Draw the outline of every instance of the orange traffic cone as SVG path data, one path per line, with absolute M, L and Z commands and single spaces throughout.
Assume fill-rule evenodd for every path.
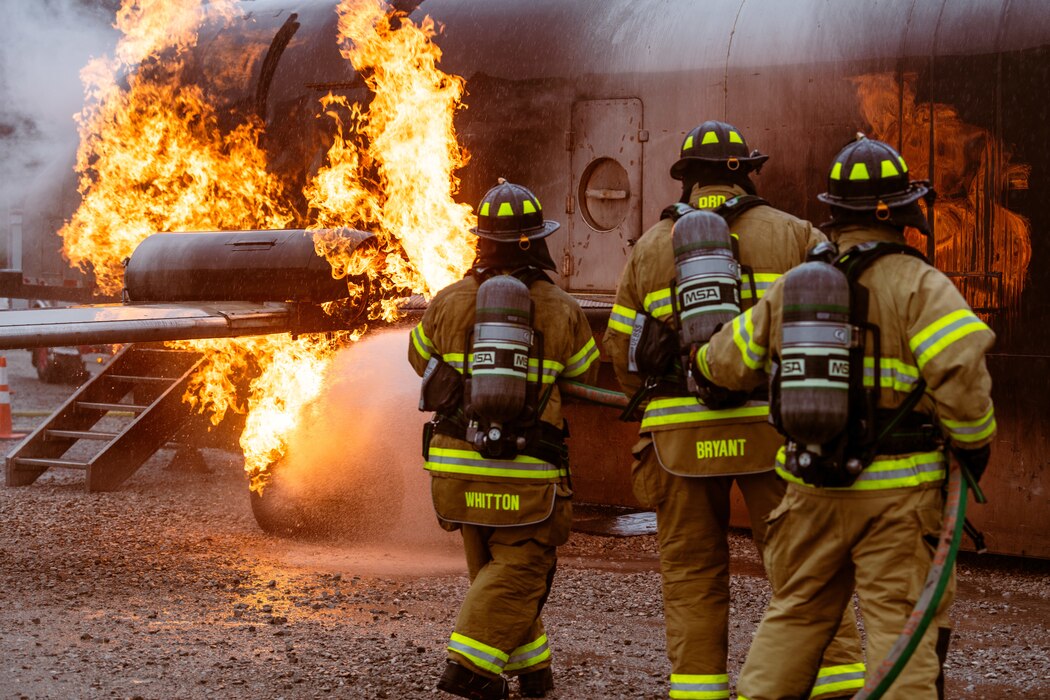
M 25 437 L 26 433 L 16 433 L 12 432 L 12 415 L 10 393 L 8 381 L 6 358 L 5 356 L 0 355 L 0 440 L 5 439 L 15 439 Z

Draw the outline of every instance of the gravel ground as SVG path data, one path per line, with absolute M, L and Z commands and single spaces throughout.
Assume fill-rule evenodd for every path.
M 360 528 L 338 540 L 309 541 L 274 538 L 261 532 L 253 520 L 238 454 L 206 450 L 207 474 L 179 470 L 171 451 L 162 451 L 115 493 L 87 494 L 80 474 L 48 473 L 28 488 L 0 488 L 0 698 L 399 698 L 446 697 L 433 689 L 443 664 L 445 642 L 467 584 L 457 540 L 432 524 L 425 477 L 414 464 L 405 466 L 400 525 L 377 533 Z M 610 538 L 576 533 L 562 552 L 557 578 L 545 614 L 555 651 L 556 699 L 664 697 L 667 674 L 655 537 Z M 948 667 L 948 695 L 953 698 L 1050 697 L 1050 584 L 1042 564 L 966 559 L 960 567 L 960 590 L 955 610 L 957 632 Z M 733 535 L 731 675 L 737 672 L 769 594 L 756 556 L 745 535 Z M 28 429 L 42 418 L 21 414 L 55 407 L 71 389 L 39 384 L 24 353 L 8 353 L 17 428 Z

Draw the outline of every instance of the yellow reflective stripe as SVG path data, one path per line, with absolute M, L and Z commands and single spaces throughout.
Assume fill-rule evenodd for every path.
M 537 209 L 530 200 L 526 199 L 523 202 L 523 213 L 527 214 L 530 213 L 536 213 Z
M 700 145 L 705 145 L 714 143 L 715 144 L 719 143 L 718 137 L 716 132 L 712 131 L 709 131 L 704 134 Z
M 853 164 L 849 176 L 849 180 L 866 180 L 871 178 L 865 164 L 859 162 Z
M 436 350 L 433 344 L 424 332 L 422 321 L 412 330 L 411 337 L 413 346 L 418 354 L 425 360 L 429 360 Z
M 783 275 L 776 273 L 756 273 L 753 275 L 743 274 L 741 278 L 741 299 L 752 299 L 751 280 L 754 280 L 755 294 L 755 299 L 761 299 L 776 280 Z
M 694 138 L 692 134 L 688 134 L 686 139 L 682 147 L 683 151 L 690 149 L 694 143 Z
M 487 201 L 482 203 L 479 213 L 480 216 L 488 216 L 490 211 L 490 202 Z
M 511 652 L 508 663 L 506 664 L 505 671 L 511 671 L 518 670 L 538 664 L 550 658 L 551 652 L 546 634 L 543 634 L 537 639 L 530 643 L 517 648 Z
M 909 344 L 920 370 L 931 360 L 942 351 L 955 342 L 971 334 L 989 328 L 969 309 L 959 309 L 940 318 L 927 326 L 910 339 Z
M 543 365 L 543 370 L 542 383 L 549 384 L 555 381 L 565 368 L 565 365 L 555 360 L 544 360 Z M 537 382 L 539 362 L 537 358 L 529 358 L 527 380 L 528 382 Z
M 671 674 L 669 697 L 673 699 L 692 700 L 720 700 L 730 698 L 728 674 Z
M 500 650 L 455 632 L 451 636 L 447 649 L 465 657 L 482 669 L 498 674 L 502 673 L 508 660 L 508 655 Z
M 880 360 L 879 387 L 905 393 L 914 389 L 919 380 L 919 368 L 896 358 L 888 358 L 882 357 Z M 865 357 L 863 382 L 865 387 L 873 387 L 875 383 L 874 357 Z
M 664 288 L 647 294 L 643 302 L 646 311 L 656 319 L 665 316 L 672 314 L 671 296 L 671 292 L 670 288 Z
M 599 357 L 599 352 L 593 337 L 590 337 L 584 347 L 570 357 L 568 362 L 563 371 L 563 376 L 568 377 L 575 377 L 584 373 Z
M 769 416 L 769 403 L 753 401 L 736 408 L 716 410 L 707 407 L 694 397 L 662 397 L 651 400 L 645 410 L 640 428 L 642 432 L 658 427 L 716 420 L 761 416 Z
M 567 472 L 564 468 L 560 468 L 534 457 L 519 455 L 512 460 L 487 459 L 476 451 L 430 446 L 429 455 L 424 465 L 425 470 L 441 473 L 484 476 L 494 476 L 530 479 L 550 479 L 564 476 Z
M 744 144 L 743 140 L 739 134 L 735 131 L 729 131 L 729 143 L 737 143 Z
M 833 166 L 829 178 L 835 180 L 841 180 L 842 163 L 837 161 Z
M 848 487 L 820 487 L 834 490 L 876 490 L 918 486 L 923 484 L 942 481 L 946 476 L 946 463 L 944 454 L 940 450 L 908 455 L 878 458 L 862 472 L 855 483 Z M 783 468 L 785 461 L 785 451 L 783 447 L 778 451 L 776 462 L 776 471 L 785 480 L 795 484 L 815 488 L 799 479 Z
M 902 173 L 906 173 L 908 172 L 908 168 L 905 161 L 902 156 L 898 156 L 898 159 L 900 163 L 901 167 Z
M 980 418 L 972 421 L 956 421 L 948 419 L 941 419 L 941 423 L 947 428 L 951 438 L 957 442 L 966 443 L 984 440 L 995 432 L 997 427 L 994 415 L 994 406 L 990 406 L 988 411 Z
M 637 311 L 625 306 L 614 304 L 608 323 L 608 327 L 613 330 L 619 332 L 629 335 L 632 333 L 633 325 L 637 316 Z
M 752 308 L 748 310 L 734 318 L 731 325 L 732 337 L 741 354 L 742 360 L 747 367 L 754 370 L 761 370 L 768 350 L 753 341 L 754 329 L 752 317 Z
M 711 373 L 707 357 L 709 346 L 708 344 L 704 344 L 696 356 L 697 365 L 704 377 L 713 382 L 714 381 Z
M 464 353 L 446 353 L 442 355 L 442 359 L 448 364 L 462 374 L 464 371 Z
M 865 663 L 852 664 L 833 666 L 822 668 L 818 671 L 816 682 L 809 697 L 815 699 L 833 693 L 839 694 L 843 691 L 850 690 L 858 690 L 863 687 L 866 670 Z
M 509 202 L 501 202 L 497 214 L 498 217 L 507 216 L 513 216 L 514 212 L 512 206 Z

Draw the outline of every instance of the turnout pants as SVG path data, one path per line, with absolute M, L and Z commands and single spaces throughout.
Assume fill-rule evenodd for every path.
M 885 658 L 906 622 L 922 590 L 934 549 L 934 543 L 941 527 L 943 497 L 938 483 L 928 487 L 870 491 L 836 491 L 789 485 L 783 503 L 770 515 L 765 555 L 766 568 L 773 585 L 773 596 L 750 650 L 738 684 L 740 700 L 771 700 L 804 697 L 818 667 L 820 656 L 837 629 L 841 615 L 856 588 L 865 624 L 869 667 L 873 669 Z M 883 699 L 934 700 L 939 667 L 936 651 L 937 626 L 931 625 L 902 672 Z M 953 589 L 948 590 L 937 613 L 942 617 L 950 605 Z M 783 663 L 788 654 L 793 663 Z
M 511 676 L 538 670 L 550 665 L 551 653 L 541 618 L 541 611 L 549 594 L 556 567 L 556 547 L 566 542 L 571 528 L 572 511 L 570 498 L 558 496 L 551 517 L 536 525 L 508 527 L 489 527 L 463 524 L 461 529 L 471 584 L 461 608 L 448 648 L 449 658 L 480 674 L 493 677 L 503 674 Z
M 714 699 L 731 697 L 727 666 L 730 599 L 728 529 L 730 510 L 730 488 L 736 480 L 750 512 L 753 540 L 761 554 L 766 533 L 766 515 L 777 507 L 785 493 L 785 483 L 772 471 L 736 476 L 682 477 L 670 473 L 660 466 L 651 448 L 642 450 L 633 468 L 634 491 L 640 502 L 656 510 L 668 652 L 672 668 L 669 697 Z M 820 679 L 809 676 L 803 697 L 826 698 L 851 695 L 863 685 L 863 655 L 853 609 L 839 608 L 820 664 Z M 779 648 L 778 663 L 795 665 L 792 643 Z

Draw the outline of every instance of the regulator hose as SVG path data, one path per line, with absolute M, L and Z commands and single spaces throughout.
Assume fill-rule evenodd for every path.
M 625 408 L 628 403 L 628 397 L 623 393 L 568 380 L 559 380 L 558 385 L 562 394 L 586 401 L 595 404 L 612 408 Z
M 965 521 L 967 482 L 977 484 L 968 475 L 964 478 L 962 466 L 955 466 L 950 471 L 944 507 L 943 523 L 937 547 L 921 594 L 901 633 L 887 656 L 873 673 L 869 675 L 863 688 L 853 696 L 853 700 L 877 700 L 887 691 L 906 664 L 925 633 L 938 608 L 953 571 L 953 567 L 963 534 Z M 983 494 L 975 487 L 978 502 L 983 502 Z

